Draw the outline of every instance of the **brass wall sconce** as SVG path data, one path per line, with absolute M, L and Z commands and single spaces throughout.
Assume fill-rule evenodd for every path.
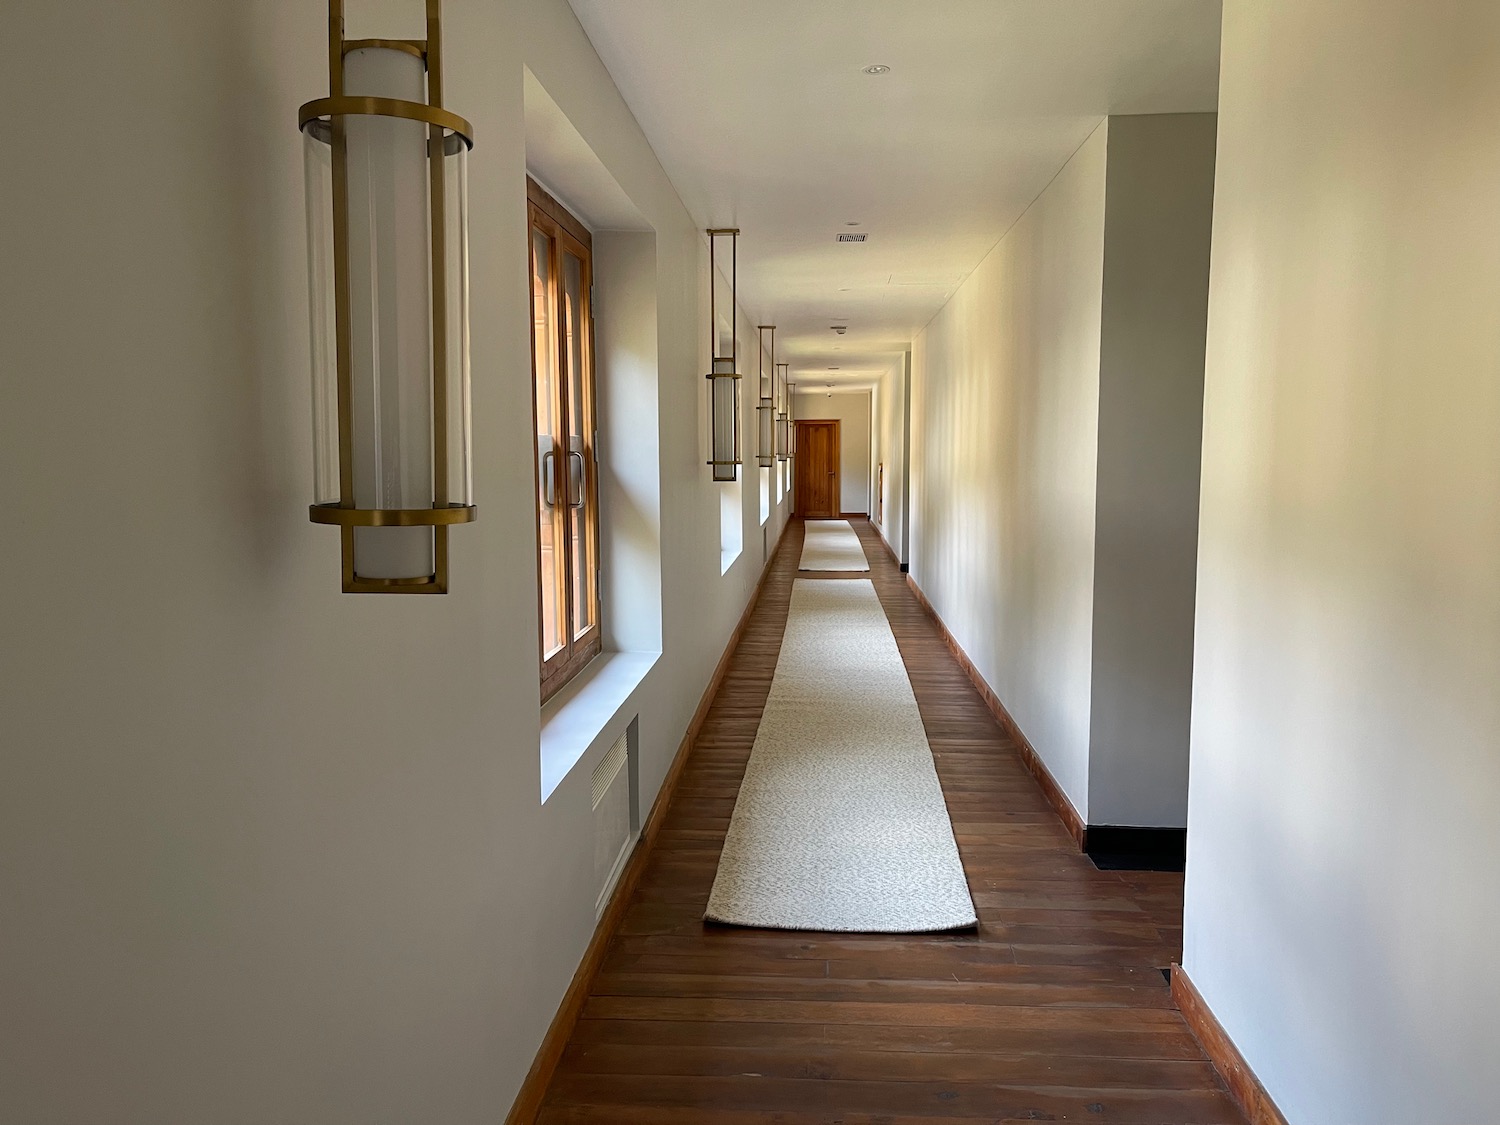
M 710 247 L 710 324 L 712 365 L 707 378 L 710 385 L 710 465 L 715 482 L 736 481 L 742 460 L 740 446 L 739 389 L 741 377 L 737 362 L 737 250 L 738 228 L 711 228 L 707 230 Z M 717 249 L 720 239 L 728 239 L 731 262 L 728 323 L 730 327 L 727 350 L 720 333 Z
M 426 40 L 345 40 L 343 0 L 329 0 L 330 96 L 307 103 L 298 112 L 304 139 L 311 309 L 314 469 L 312 522 L 340 527 L 344 593 L 446 593 L 448 578 L 448 527 L 475 520 L 472 492 L 468 301 L 466 157 L 474 142 L 470 123 L 442 107 L 440 0 L 426 0 Z
M 789 364 L 781 363 L 776 365 L 780 375 L 779 382 L 781 390 L 780 401 L 780 409 L 777 416 L 776 447 L 777 459 L 784 462 L 790 459 L 790 413 L 789 400 L 790 396 L 789 373 Z
M 775 337 L 776 327 L 772 325 L 757 326 L 761 336 L 760 342 L 758 383 L 759 399 L 757 410 L 757 462 L 760 467 L 772 467 L 775 462 L 774 434 L 775 418 L 774 389 Z M 769 331 L 771 363 L 769 369 L 766 360 L 766 335 Z
M 789 459 L 795 457 L 796 451 L 796 429 L 795 398 L 796 384 L 788 381 L 787 388 L 787 401 L 788 435 L 787 450 Z

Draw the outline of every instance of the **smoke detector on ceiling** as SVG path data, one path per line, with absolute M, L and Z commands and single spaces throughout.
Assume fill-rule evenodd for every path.
M 842 243 L 864 243 L 867 239 L 867 234 L 863 232 L 842 232 L 837 234 L 836 241 Z

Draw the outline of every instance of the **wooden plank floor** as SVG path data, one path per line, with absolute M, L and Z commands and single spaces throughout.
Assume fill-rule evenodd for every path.
M 1243 1122 L 1173 1005 L 1160 969 L 1180 955 L 1182 875 L 1099 871 L 1077 850 L 865 520 L 853 520 L 915 689 L 980 918 L 978 933 L 935 936 L 838 935 L 705 926 L 702 917 L 731 813 L 775 668 L 802 541 L 800 521 L 789 527 L 760 599 L 682 776 L 655 848 L 547 1094 L 539 1121 L 553 1125 L 922 1125 L 1040 1121 L 1173 1124 Z

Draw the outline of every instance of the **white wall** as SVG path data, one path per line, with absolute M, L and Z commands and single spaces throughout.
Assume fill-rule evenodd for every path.
M 1100 381 L 1089 774 L 1089 820 L 1091 824 L 1182 828 L 1186 825 L 1203 378 L 1215 148 L 1214 114 L 1115 116 L 1109 121 Z
M 326 94 L 325 7 L 293 0 L 241 5 L 142 0 L 128 4 L 6 5 L 0 38 L 28 45 L 0 73 L 3 149 L 36 157 L 0 161 L 0 195 L 14 221 L 0 225 L 0 455 L 10 488 L 0 680 L 7 776 L 0 790 L 0 896 L 7 916 L 0 946 L 0 1120 L 23 1122 L 492 1122 L 502 1119 L 595 925 L 587 757 L 541 806 L 524 190 L 523 67 L 528 65 L 655 233 L 656 317 L 663 657 L 641 690 L 641 785 L 649 805 L 761 566 L 749 550 L 721 577 L 718 498 L 698 448 L 707 249 L 564 0 L 448 0 L 448 102 L 477 127 L 470 173 L 477 521 L 452 533 L 452 594 L 438 599 L 341 595 L 335 533 L 310 524 L 305 249 L 298 103 Z M 420 35 L 421 4 L 353 3 L 350 35 Z
M 895 366 L 882 377 L 874 393 L 873 462 L 884 467 L 884 504 L 881 518 L 877 520 L 874 515 L 881 506 L 872 499 L 871 517 L 887 544 L 902 562 L 906 562 L 907 494 L 906 490 L 908 421 L 907 389 L 909 384 L 907 375 L 908 353 L 900 357 Z
M 869 390 L 804 392 L 799 389 L 795 395 L 795 417 L 799 420 L 837 419 L 840 423 L 840 510 L 845 513 L 868 513 L 872 511 L 873 464 L 871 458 L 872 395 Z
M 1087 817 L 1094 518 L 1108 123 L 1090 137 L 1052 183 L 913 342 L 911 569 L 914 579 L 1026 734 L 1080 813 Z
M 616 651 L 661 651 L 662 639 L 660 461 L 657 434 L 659 356 L 657 330 L 657 253 L 655 232 L 598 231 L 593 240 L 595 334 L 601 518 L 601 595 L 608 612 L 603 615 L 605 649 Z
M 1226 10 L 1207 366 L 1184 967 L 1294 1125 L 1492 1122 L 1500 966 L 1492 948 L 1500 919 L 1500 440 L 1500 8 L 1488 0 L 1449 0 L 1420 6 L 1388 0 L 1228 0 Z
M 913 354 L 911 565 L 916 581 L 1021 727 L 1086 824 L 1181 828 L 1186 822 L 1199 454 L 1215 125 L 1211 113 L 1111 118 L 1105 121 L 915 342 Z

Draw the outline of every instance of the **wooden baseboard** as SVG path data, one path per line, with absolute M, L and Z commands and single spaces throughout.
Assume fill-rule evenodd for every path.
M 1086 847 L 1086 824 L 1011 715 L 963 650 L 913 578 L 908 572 L 906 580 L 915 597 L 936 625 L 946 644 L 971 681 L 992 714 L 1015 744 L 1025 766 L 1037 781 L 1049 803 L 1057 814 L 1081 851 Z
M 845 519 L 859 518 L 860 519 L 869 519 L 868 512 L 841 512 L 838 518 Z
M 883 528 L 879 525 L 871 521 L 879 541 L 892 561 L 897 565 L 898 569 L 903 565 L 897 554 L 891 545 L 885 537 Z M 928 612 L 931 612 L 930 607 L 928 607 Z
M 641 877 L 692 748 L 707 717 L 714 698 L 727 673 L 731 658 L 750 620 L 779 551 L 786 526 L 770 551 L 761 575 L 713 673 L 660 788 L 629 861 L 617 881 L 607 905 L 505 1121 L 505 1125 L 533 1125 L 558 1064 L 577 1023 L 610 944 L 617 931 Z
M 1190 1029 L 1225 1084 L 1231 1096 L 1251 1125 L 1287 1125 L 1287 1121 L 1190 979 L 1178 964 L 1171 965 L 1171 990 L 1173 998 Z

